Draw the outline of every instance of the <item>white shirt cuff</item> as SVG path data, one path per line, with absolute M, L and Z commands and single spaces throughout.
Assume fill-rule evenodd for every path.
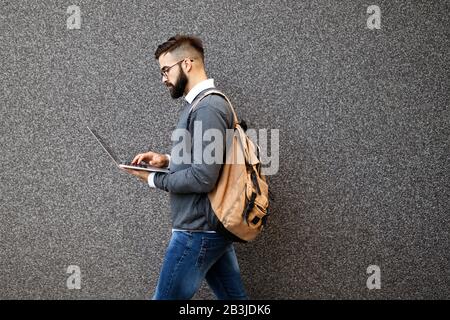
M 154 178 L 155 172 L 151 172 L 150 174 L 149 172 L 148 179 L 148 185 L 153 188 L 157 188 L 156 187 L 154 183 Z

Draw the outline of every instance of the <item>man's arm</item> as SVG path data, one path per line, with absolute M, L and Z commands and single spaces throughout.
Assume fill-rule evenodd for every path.
M 222 163 L 223 156 L 220 163 L 206 164 L 203 157 L 205 148 L 213 142 L 209 141 L 203 141 L 199 142 L 195 140 L 199 135 L 194 132 L 192 139 L 192 146 L 201 145 L 201 148 L 193 148 L 193 159 L 201 159 L 200 163 L 192 163 L 190 167 L 176 172 L 166 173 L 157 172 L 152 174 L 152 181 L 156 187 L 174 193 L 206 193 L 213 190 L 218 179 Z M 195 110 L 192 114 L 190 122 L 194 125 L 196 121 L 201 121 L 202 125 L 201 138 L 208 129 L 215 129 L 222 134 L 222 138 L 219 145 L 222 149 L 222 155 L 225 151 L 226 130 L 228 127 L 225 119 L 225 115 L 215 108 L 210 105 L 204 105 Z

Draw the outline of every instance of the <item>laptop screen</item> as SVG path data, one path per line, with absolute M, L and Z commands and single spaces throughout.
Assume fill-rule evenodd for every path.
M 120 164 L 120 163 L 117 157 L 113 151 L 107 145 L 103 140 L 98 134 L 95 130 L 92 130 L 88 127 L 87 127 L 88 129 L 100 144 L 103 148 L 110 156 L 114 162 L 118 165 Z

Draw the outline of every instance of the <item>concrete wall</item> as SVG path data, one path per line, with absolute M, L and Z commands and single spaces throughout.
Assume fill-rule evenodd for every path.
M 204 40 L 208 74 L 233 101 L 238 112 L 252 128 L 280 129 L 279 172 L 269 178 L 274 196 L 271 219 L 263 235 L 254 243 L 236 246 L 245 285 L 251 298 L 268 299 L 433 299 L 450 297 L 449 232 L 449 1 L 151 1 L 0 1 L 1 164 L 0 179 L 0 299 L 140 299 L 151 298 L 170 233 L 168 194 L 160 190 L 152 190 L 133 177 L 117 170 L 86 129 L 86 124 L 98 130 L 124 160 L 149 149 L 168 152 L 181 101 L 171 99 L 161 81 L 153 55 L 156 46 L 178 32 L 198 35 Z M 81 29 L 69 29 L 67 23 L 69 5 L 77 5 L 81 11 Z M 368 28 L 373 11 L 366 12 L 372 4 L 381 8 L 381 29 Z M 69 289 L 73 276 L 68 266 L 78 266 L 81 273 L 80 289 Z M 381 289 L 369 289 L 377 276 L 368 266 L 379 266 Z M 205 285 L 194 298 L 213 298 Z

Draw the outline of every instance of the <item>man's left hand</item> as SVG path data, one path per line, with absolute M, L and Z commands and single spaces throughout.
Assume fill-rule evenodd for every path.
M 149 174 L 149 172 L 148 171 L 138 170 L 131 169 L 125 168 L 121 168 L 122 170 L 135 176 L 142 180 L 142 181 L 147 182 Z

